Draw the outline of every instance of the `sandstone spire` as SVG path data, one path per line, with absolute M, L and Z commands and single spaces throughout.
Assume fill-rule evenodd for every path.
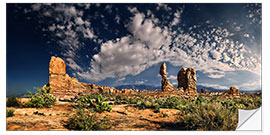
M 160 68 L 160 74 L 162 77 L 162 83 L 161 81 L 162 87 L 162 91 L 172 91 L 177 89 L 175 88 L 174 87 L 169 81 L 166 75 L 167 74 L 166 71 L 166 65 L 167 64 L 163 63 Z
M 52 56 L 50 61 L 49 68 L 49 74 L 65 75 L 66 73 L 66 65 L 64 61 L 65 60 L 60 59 L 62 58 Z

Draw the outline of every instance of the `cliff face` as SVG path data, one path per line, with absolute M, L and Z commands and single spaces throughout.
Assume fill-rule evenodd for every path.
M 66 72 L 66 66 L 65 62 L 61 58 L 52 56 L 50 61 L 49 68 L 49 84 L 52 88 L 52 90 L 51 94 L 53 94 L 56 98 L 61 99 L 67 99 L 67 100 L 83 95 L 95 93 L 120 94 L 125 94 L 130 95 L 135 94 L 138 92 L 131 90 L 125 89 L 121 91 L 117 90 L 117 89 L 106 86 L 102 86 L 93 84 L 88 84 L 80 82 L 75 78 L 71 78 Z M 170 94 L 177 93 L 181 95 L 186 95 L 188 96 L 197 94 L 196 80 L 196 73 L 195 69 L 191 68 L 186 69 L 182 68 L 179 72 L 177 77 L 178 81 L 178 89 L 173 86 L 169 81 L 167 77 L 166 67 L 166 63 L 163 63 L 160 68 L 160 74 L 162 77 L 162 82 L 161 80 L 162 88 L 162 92 L 164 92 L 170 95 Z
M 76 97 L 77 96 L 94 93 L 108 93 L 112 94 L 121 93 L 121 91 L 117 90 L 117 89 L 105 86 L 101 86 L 92 84 L 88 84 L 79 82 L 76 78 L 71 78 L 66 72 L 66 66 L 65 62 L 61 58 L 52 56 L 50 61 L 49 68 L 49 84 L 52 88 L 52 92 L 51 92 L 56 98 L 61 99 L 71 99 Z
M 49 84 L 52 88 L 52 94 L 57 98 L 63 99 L 67 99 L 74 98 L 78 93 L 82 93 L 86 91 L 87 89 L 86 84 L 82 83 L 81 83 L 75 78 L 71 78 L 66 72 L 66 65 L 64 61 L 61 58 L 52 56 L 50 61 L 49 68 L 49 76 L 50 74 L 49 80 Z

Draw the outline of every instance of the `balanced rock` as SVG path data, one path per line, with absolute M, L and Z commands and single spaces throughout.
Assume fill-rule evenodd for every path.
M 238 89 L 234 87 L 230 87 L 229 91 L 228 89 L 228 94 L 232 96 L 236 97 L 240 96 L 239 90 Z
M 183 88 L 186 94 L 187 93 L 189 95 L 196 95 L 197 93 L 197 89 L 196 84 L 197 80 L 196 76 L 196 72 L 194 68 L 190 68 L 184 69 L 186 68 L 181 68 L 179 72 L 178 73 L 177 77 L 178 83 L 178 88 Z
M 167 74 L 166 71 L 166 65 L 167 64 L 163 63 L 160 68 L 160 74 L 162 77 L 162 83 L 161 81 L 162 87 L 162 91 L 173 91 L 177 89 L 169 82 L 169 81 L 166 75 Z

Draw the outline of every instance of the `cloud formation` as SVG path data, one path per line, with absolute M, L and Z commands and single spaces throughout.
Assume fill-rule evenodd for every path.
M 75 5 L 73 4 L 55 4 L 51 5 L 39 4 L 32 4 L 32 11 L 39 11 L 43 17 L 49 17 L 54 19 L 53 23 L 48 23 L 50 24 L 46 30 L 52 33 L 60 39 L 56 41 L 58 43 L 67 62 L 68 67 L 75 72 L 75 76 L 87 81 L 95 82 L 103 80 L 107 78 L 123 78 L 128 75 L 137 75 L 154 65 L 164 61 L 169 62 L 174 66 L 193 67 L 210 78 L 221 78 L 225 76 L 227 72 L 242 70 L 249 71 L 258 75 L 260 74 L 261 62 L 260 54 L 257 54 L 250 48 L 246 44 L 234 39 L 235 34 L 224 27 L 211 24 L 212 21 L 208 20 L 204 23 L 195 24 L 187 27 L 182 21 L 182 16 L 185 11 L 184 7 L 173 11 L 167 4 L 157 4 L 155 10 L 151 11 L 143 12 L 138 8 L 130 6 L 126 9 L 133 15 L 125 20 L 117 13 L 112 19 L 116 24 L 120 25 L 120 21 L 125 23 L 124 26 L 126 33 L 112 39 L 103 39 L 92 25 L 92 20 L 99 16 L 104 19 L 104 15 L 96 13 L 96 16 L 86 17 L 85 10 L 90 10 L 93 6 L 100 7 L 99 4 L 90 5 L 82 4 Z M 85 44 L 82 39 L 87 39 L 100 44 L 100 49 L 98 53 L 93 55 L 92 59 L 89 63 L 87 69 L 78 62 L 81 58 L 75 54 L 82 49 Z M 260 9 L 256 9 L 248 11 L 252 23 L 261 23 L 260 16 Z M 160 17 L 154 12 L 163 10 L 170 15 Z M 108 5 L 104 8 L 109 14 L 112 13 L 113 5 Z M 105 20 L 100 20 L 105 29 L 109 30 L 109 26 Z M 242 31 L 242 25 L 235 25 L 235 31 Z M 222 86 L 214 86 L 211 84 L 203 84 L 219 88 L 225 88 Z M 249 38 L 252 36 L 246 33 L 244 37 Z M 253 20 L 254 16 L 256 16 L 255 22 Z M 187 29 L 183 29 L 184 25 Z

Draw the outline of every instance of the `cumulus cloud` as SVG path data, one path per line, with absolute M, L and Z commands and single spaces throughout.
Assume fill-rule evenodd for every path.
M 61 39 L 56 41 L 60 46 L 63 55 L 68 63 L 68 67 L 75 71 L 75 75 L 81 79 L 93 82 L 103 80 L 107 78 L 123 78 L 127 75 L 136 75 L 148 68 L 158 63 L 166 61 L 175 66 L 193 67 L 197 70 L 207 75 L 211 78 L 223 78 L 227 71 L 246 70 L 260 75 L 261 61 L 260 55 L 255 53 L 243 43 L 234 40 L 229 36 L 234 35 L 228 29 L 212 25 L 207 21 L 206 26 L 202 25 L 194 25 L 184 32 L 180 26 L 175 29 L 174 26 L 181 23 L 181 17 L 183 10 L 177 10 L 173 12 L 172 8 L 165 4 L 158 4 L 155 10 L 165 10 L 172 14 L 172 20 L 167 24 L 155 17 L 154 13 L 148 9 L 146 14 L 142 13 L 135 7 L 128 7 L 127 10 L 134 15 L 126 21 L 116 15 L 114 19 L 117 23 L 129 21 L 125 26 L 128 33 L 120 37 L 103 41 L 95 31 L 89 18 L 84 17 L 85 13 L 82 9 L 72 4 L 57 4 L 53 5 L 37 4 L 33 4 L 32 10 L 40 12 L 42 16 L 48 17 L 54 20 L 53 23 L 49 23 L 47 30 L 54 36 Z M 79 58 L 75 54 L 85 45 L 81 42 L 80 38 L 88 39 L 101 44 L 100 50 L 97 54 L 93 55 L 88 68 L 83 68 L 81 64 L 77 62 Z M 89 10 L 93 6 L 82 4 L 85 9 Z M 101 21 L 105 28 L 109 28 L 105 21 Z M 110 12 L 113 7 L 107 5 L 106 9 Z M 223 88 L 226 86 L 222 86 L 210 85 L 216 88 Z M 238 31 L 242 30 L 239 25 L 234 29 Z M 249 11 L 253 14 L 259 10 Z M 169 76 L 170 79 L 175 79 L 175 76 Z M 94 5 L 99 7 L 99 4 Z M 210 84 L 204 84 L 209 86 Z
M 211 78 L 223 78 L 226 71 L 244 70 L 248 70 L 255 73 L 258 73 L 260 66 L 260 59 L 254 57 L 243 57 L 246 56 L 253 55 L 245 47 L 242 43 L 236 42 L 229 38 L 230 33 L 227 29 L 223 29 L 220 27 L 213 27 L 209 30 L 200 31 L 196 33 L 194 29 L 200 29 L 200 26 L 193 26 L 189 33 L 179 32 L 176 37 L 174 32 L 170 30 L 172 29 L 166 26 L 162 28 L 155 24 L 154 18 L 146 19 L 144 14 L 139 12 L 134 8 L 130 10 L 135 13 L 127 27 L 131 34 L 120 38 L 108 41 L 101 45 L 101 51 L 92 58 L 90 74 L 94 77 L 89 81 L 98 81 L 110 77 L 120 77 L 128 75 L 136 75 L 155 64 L 163 61 L 167 61 L 176 66 L 194 67 L 197 70 L 201 71 L 206 74 Z

